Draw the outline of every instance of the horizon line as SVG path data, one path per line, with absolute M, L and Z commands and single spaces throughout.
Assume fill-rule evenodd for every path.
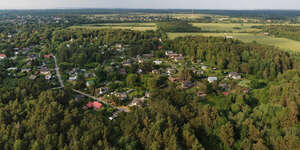
M 217 10 L 234 11 L 247 11 L 264 10 L 275 10 L 292 11 L 300 11 L 300 9 L 277 9 L 269 8 L 271 9 L 265 8 L 261 9 L 252 8 L 254 9 L 235 9 L 217 8 L 198 8 L 200 9 L 194 8 L 99 8 L 85 7 L 87 8 L 81 7 L 65 7 L 59 8 L 59 7 L 57 8 L 3 8 L 1 9 L 0 7 L 0 10 L 72 10 L 89 9 L 104 9 L 108 10 L 112 9 L 127 10 Z

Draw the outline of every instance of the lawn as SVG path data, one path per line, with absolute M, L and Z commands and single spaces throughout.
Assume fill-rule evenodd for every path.
M 300 42 L 284 38 L 278 38 L 270 36 L 266 36 L 260 33 L 259 34 L 249 33 L 168 33 L 169 38 L 172 39 L 177 38 L 175 37 L 190 36 L 195 36 L 199 35 L 206 36 L 215 36 L 220 37 L 233 36 L 233 38 L 240 40 L 244 42 L 251 42 L 255 41 L 261 44 L 269 45 L 274 46 L 287 51 L 294 52 L 300 52 Z

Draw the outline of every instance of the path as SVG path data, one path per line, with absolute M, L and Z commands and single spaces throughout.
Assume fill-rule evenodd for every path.
M 62 88 L 64 88 L 64 85 L 62 80 L 61 77 L 59 70 L 59 68 L 57 64 L 56 56 L 52 55 L 53 59 L 54 57 L 55 66 L 56 74 L 60 84 L 61 89 Z

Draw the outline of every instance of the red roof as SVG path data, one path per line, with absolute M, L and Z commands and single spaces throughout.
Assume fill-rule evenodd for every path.
M 49 54 L 45 55 L 44 54 L 44 58 L 50 58 L 52 56 Z
M 6 57 L 6 55 L 4 54 L 0 54 L 0 57 Z
M 163 47 L 162 46 L 158 46 L 158 49 L 162 49 Z
M 89 102 L 87 105 L 88 108 L 100 109 L 102 106 L 102 104 L 98 102 L 94 101 L 95 102 Z
M 223 93 L 224 96 L 228 96 L 229 94 L 229 92 L 223 92 Z

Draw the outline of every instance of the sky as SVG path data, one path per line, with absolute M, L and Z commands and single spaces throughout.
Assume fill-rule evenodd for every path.
M 60 8 L 140 8 L 171 9 L 239 9 L 237 10 L 244 9 L 300 9 L 300 0 L 0 0 L 0 9 L 37 9 Z

